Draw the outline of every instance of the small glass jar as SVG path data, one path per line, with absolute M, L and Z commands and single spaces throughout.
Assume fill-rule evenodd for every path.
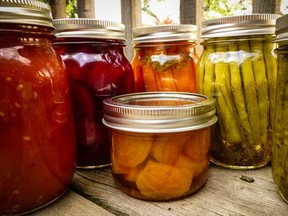
M 104 124 L 110 129 L 112 138 L 111 150 L 112 166 L 112 173 L 117 185 L 121 191 L 133 197 L 145 200 L 162 201 L 177 199 L 190 195 L 201 188 L 207 179 L 210 158 L 209 154 L 211 133 L 211 126 L 217 121 L 215 105 L 215 100 L 198 94 L 178 92 L 147 92 L 123 95 L 104 100 Z
M 135 92 L 161 91 L 172 91 L 195 92 L 197 91 L 196 68 L 198 57 L 196 52 L 197 26 L 193 25 L 158 25 L 156 26 L 142 27 L 134 28 L 133 30 L 134 56 L 132 60 L 132 65 L 135 76 Z
M 254 14 L 250 15 L 245 15 L 219 18 L 205 21 L 202 23 L 203 51 L 198 64 L 198 90 L 201 94 L 212 96 L 216 99 L 216 105 L 218 121 L 216 127 L 215 137 L 213 138 L 211 150 L 211 158 L 212 162 L 218 165 L 234 169 L 252 169 L 262 167 L 269 163 L 271 159 L 272 139 L 272 129 L 275 123 L 275 111 L 277 63 L 275 56 L 274 51 L 276 45 L 273 41 L 275 32 L 275 22 L 278 15 L 270 14 Z
M 125 26 L 119 23 L 100 20 L 78 18 L 80 19 L 62 19 L 54 20 L 53 24 L 56 28 L 56 34 L 57 38 L 54 42 L 54 48 L 60 54 L 66 65 L 69 76 L 76 134 L 77 158 L 77 168 L 100 168 L 111 164 L 109 149 L 109 136 L 107 128 L 102 124 L 103 110 L 102 103 L 103 99 L 113 96 L 134 92 L 134 74 L 130 63 L 124 54 L 125 40 L 125 33 L 124 35 Z
M 75 171 L 76 151 L 72 110 L 68 85 L 68 77 L 60 56 L 55 54 L 51 44 L 54 37 L 50 7 L 46 4 L 36 1 L 0 0 L 0 17 L 1 31 L 0 44 L 0 215 L 24 214 L 38 209 L 50 203 L 63 194 L 69 186 Z
M 288 68 L 288 15 L 284 15 L 276 20 L 276 40 L 275 40 L 278 44 L 278 49 L 276 50 L 277 56 L 278 66 L 277 89 L 276 105 L 275 109 L 276 116 L 275 129 L 273 138 L 272 161 L 272 172 L 274 180 L 277 185 L 279 189 L 279 192 L 283 199 L 288 203 L 288 135 L 288 126 L 287 122 L 288 110 L 288 96 L 287 98 L 288 88 L 287 82 L 288 76 L 287 74 Z

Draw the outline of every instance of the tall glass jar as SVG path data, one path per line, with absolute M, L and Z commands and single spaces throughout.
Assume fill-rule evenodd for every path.
M 276 20 L 276 41 L 280 47 L 277 49 L 278 71 L 277 86 L 276 109 L 276 115 L 275 130 L 273 138 L 272 161 L 272 172 L 274 180 L 277 185 L 279 189 L 280 194 L 285 201 L 288 202 L 288 124 L 287 120 L 288 114 L 288 87 L 287 83 L 288 77 L 287 73 L 288 69 L 288 19 L 288 15 L 284 15 Z
M 273 42 L 275 31 L 275 21 L 278 16 L 273 14 L 254 14 L 250 15 L 246 15 L 227 17 L 203 21 L 202 28 L 203 45 L 204 49 L 198 64 L 198 92 L 216 98 L 216 106 L 218 119 L 214 138 L 212 142 L 211 153 L 211 159 L 215 164 L 226 167 L 236 169 L 251 169 L 261 167 L 269 163 L 271 159 L 272 139 L 272 129 L 275 123 L 276 78 L 277 64 L 274 52 L 275 46 Z
M 0 22 L 1 26 L 0 49 L 0 215 L 23 214 L 37 209 L 51 202 L 63 194 L 68 187 L 75 171 L 75 140 L 73 122 L 73 118 L 66 71 L 60 56 L 55 54 L 50 43 L 54 37 L 50 7 L 43 3 L 31 0 L 24 1 L 12 0 L 0 0 Z
M 135 75 L 135 86 L 136 92 L 161 91 L 172 91 L 197 92 L 196 67 L 198 59 L 196 52 L 197 27 L 194 25 L 158 25 L 160 26 L 139 27 L 133 29 L 134 57 L 132 60 L 132 65 Z
M 103 112 L 102 101 L 106 98 L 122 94 L 134 92 L 134 74 L 130 63 L 124 54 L 125 40 L 125 33 L 124 35 L 125 26 L 119 23 L 100 20 L 78 18 L 80 19 L 62 19 L 54 20 L 53 24 L 56 28 L 56 35 L 57 39 L 54 42 L 54 47 L 61 56 L 65 63 L 69 76 L 76 134 L 77 157 L 78 155 L 77 167 L 86 169 L 106 166 L 111 164 L 109 150 L 109 136 L 107 128 L 102 124 Z

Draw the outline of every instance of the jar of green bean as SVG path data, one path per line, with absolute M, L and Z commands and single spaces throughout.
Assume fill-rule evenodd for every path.
M 276 41 L 279 47 L 276 51 L 277 55 L 278 66 L 277 79 L 276 109 L 275 114 L 276 112 L 275 132 L 273 137 L 272 160 L 272 172 L 274 180 L 279 189 L 279 193 L 286 202 L 288 202 L 288 121 L 287 123 L 288 115 L 288 87 L 287 83 L 288 77 L 287 70 L 288 72 L 288 15 L 284 15 L 276 20 Z
M 219 120 L 214 130 L 214 137 L 212 141 L 211 152 L 211 161 L 216 164 L 225 167 L 235 169 L 254 169 L 264 166 L 269 163 L 271 159 L 272 139 L 272 130 L 274 124 L 276 89 L 277 61 L 275 57 L 274 50 L 276 45 L 273 41 L 274 39 L 276 19 L 279 15 L 271 14 L 251 14 L 249 15 L 233 16 L 207 20 L 202 23 L 202 39 L 203 51 L 199 61 L 197 70 L 198 74 L 198 92 L 205 95 L 212 96 L 216 99 L 216 103 L 217 115 Z

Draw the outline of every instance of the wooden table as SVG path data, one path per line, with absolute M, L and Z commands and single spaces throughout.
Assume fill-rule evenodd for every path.
M 140 215 L 150 216 L 191 215 L 203 215 L 207 216 L 214 215 L 249 215 L 253 216 L 270 215 L 288 215 L 288 204 L 284 202 L 277 192 L 277 188 L 273 181 L 271 173 L 271 167 L 267 166 L 263 168 L 255 170 L 243 171 L 231 170 L 211 165 L 208 181 L 201 190 L 189 197 L 180 200 L 168 202 L 149 202 L 140 200 L 127 196 L 116 188 L 109 168 L 105 168 L 97 170 L 77 170 L 70 188 L 62 197 L 50 205 L 32 214 L 34 216 L 54 216 L 67 215 L 88 216 L 131 215 L 135 216 Z M 253 178 L 254 182 L 241 179 L 242 176 L 246 177 Z

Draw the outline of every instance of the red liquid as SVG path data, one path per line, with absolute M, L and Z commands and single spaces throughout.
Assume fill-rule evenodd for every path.
M 36 42 L 30 38 L 30 42 L 22 43 L 9 36 L 0 38 L 6 43 L 0 43 L 0 215 L 24 213 L 34 210 L 52 201 L 66 191 L 75 171 L 75 141 L 72 110 L 69 96 L 67 75 L 59 56 L 56 56 L 47 39 L 40 39 Z
M 110 140 L 108 130 L 102 123 L 103 113 L 103 107 L 102 103 L 105 98 L 117 95 L 134 92 L 134 77 L 131 65 L 124 55 L 123 50 L 123 45 L 120 43 L 104 41 L 93 41 L 82 43 L 76 39 L 71 43 L 65 43 L 63 39 L 56 42 L 54 46 L 57 52 L 62 56 L 68 71 L 70 79 L 70 84 L 74 115 L 74 120 L 76 132 L 77 153 L 78 159 L 77 166 L 85 168 L 93 167 L 97 167 L 111 163 L 109 150 Z

